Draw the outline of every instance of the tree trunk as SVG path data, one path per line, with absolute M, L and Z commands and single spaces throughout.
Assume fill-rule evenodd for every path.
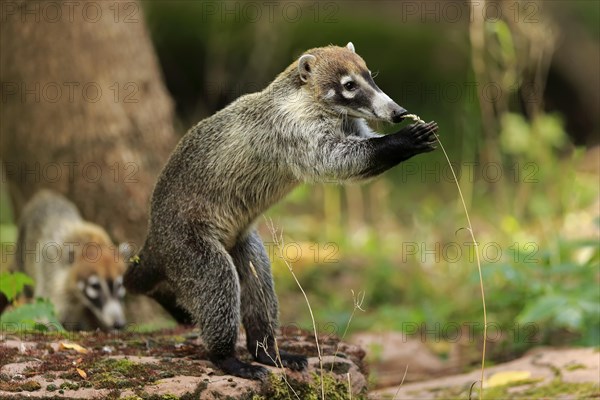
M 139 245 L 145 236 L 150 198 L 154 183 L 177 139 L 173 127 L 173 104 L 166 90 L 139 3 L 135 1 L 107 2 L 2 1 L 0 76 L 2 87 L 0 154 L 17 217 L 25 202 L 40 188 L 50 188 L 62 193 L 77 204 L 85 219 L 95 222 L 106 228 L 116 241 L 130 240 Z

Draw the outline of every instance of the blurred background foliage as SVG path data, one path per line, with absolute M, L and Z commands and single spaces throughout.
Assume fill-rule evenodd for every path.
M 180 133 L 244 93 L 260 90 L 306 49 L 331 44 L 344 45 L 351 40 L 374 74 L 378 86 L 402 106 L 426 120 L 438 121 L 440 137 L 458 175 L 481 251 L 489 322 L 501 328 L 502 336 L 494 349 L 493 359 L 509 358 L 533 346 L 545 344 L 573 344 L 598 345 L 600 327 L 598 183 L 598 71 L 599 3 L 594 1 L 535 2 L 531 1 L 479 2 L 489 9 L 469 8 L 465 2 L 422 2 L 370 1 L 328 2 L 246 2 L 146 1 L 143 8 L 168 89 L 175 100 Z M 320 329 L 342 334 L 354 309 L 352 292 L 365 292 L 365 300 L 350 324 L 350 332 L 397 330 L 440 324 L 474 324 L 477 333 L 482 331 L 482 312 L 478 275 L 464 215 L 455 184 L 441 150 L 415 158 L 362 186 L 313 185 L 300 187 L 259 221 L 259 228 L 273 259 L 283 324 L 294 324 L 310 329 L 310 317 L 301 294 L 271 238 L 266 221 L 271 218 L 286 239 L 282 251 L 307 292 Z M 6 201 L 2 201 L 3 242 L 16 233 Z M 398 127 L 379 124 L 373 128 L 389 133 Z

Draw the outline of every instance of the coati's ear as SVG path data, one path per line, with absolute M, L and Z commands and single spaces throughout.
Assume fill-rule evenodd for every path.
M 353 52 L 354 54 L 355 52 L 355 48 L 352 42 L 348 42 L 347 46 L 346 44 L 346 48 L 347 48 Z
M 310 75 L 312 71 L 312 65 L 317 58 L 313 55 L 309 54 L 305 54 L 300 57 L 298 61 L 298 70 L 300 78 L 303 82 L 307 82 Z
M 130 261 L 130 259 L 134 256 L 136 251 L 135 250 L 134 244 L 131 242 L 121 242 L 118 247 L 119 255 L 121 256 L 125 263 L 131 262 Z

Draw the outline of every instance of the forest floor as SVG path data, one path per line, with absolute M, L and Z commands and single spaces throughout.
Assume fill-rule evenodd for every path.
M 53 333 L 2 336 L 0 343 L 0 399 L 42 398 L 47 399 L 148 399 L 156 400 L 193 399 L 321 399 L 324 392 L 326 399 L 366 398 L 375 399 L 477 399 L 480 371 L 434 378 L 367 391 L 367 369 L 364 361 L 365 353 L 359 346 L 339 342 L 331 337 L 320 337 L 322 368 L 313 337 L 309 334 L 286 334 L 277 339 L 280 349 L 307 355 L 309 359 L 309 369 L 303 373 L 271 368 L 272 376 L 265 382 L 253 381 L 224 375 L 206 359 L 206 352 L 195 330 L 181 327 L 174 329 L 150 333 Z M 484 399 L 528 398 L 565 399 L 600 398 L 600 351 L 591 348 L 559 349 L 539 348 L 516 360 L 486 368 L 484 383 Z M 238 352 L 244 357 L 249 358 L 240 338 Z
M 184 399 L 253 399 L 320 398 L 321 391 L 338 396 L 344 393 L 352 393 L 356 396 L 365 395 L 367 386 L 366 371 L 362 361 L 366 353 L 357 346 L 341 343 L 332 338 L 320 337 L 320 352 L 325 355 L 320 363 L 313 336 L 287 334 L 278 338 L 279 349 L 309 356 L 309 368 L 304 372 L 294 372 L 273 367 L 271 377 L 264 382 L 248 380 L 224 374 L 207 361 L 207 353 L 194 329 L 179 327 L 174 329 L 150 333 L 121 332 L 112 334 L 99 332 L 5 335 L 0 342 L 0 399 L 40 398 L 47 399 L 139 399 L 165 400 Z M 250 357 L 243 344 L 246 338 L 240 337 L 237 350 L 243 360 L 250 361 Z M 321 371 L 324 371 L 322 390 L 320 382 Z

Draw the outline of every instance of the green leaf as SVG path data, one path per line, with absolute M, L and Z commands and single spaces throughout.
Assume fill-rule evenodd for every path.
M 35 303 L 27 304 L 20 306 L 3 313 L 0 317 L 0 329 L 5 333 L 17 333 L 23 331 L 42 331 L 55 330 L 64 331 L 62 324 L 57 319 L 53 304 L 46 300 L 38 299 Z
M 531 143 L 531 133 L 530 126 L 526 120 L 522 115 L 513 113 L 507 113 L 502 116 L 501 121 L 500 144 L 504 151 L 508 153 L 517 155 L 522 154 L 526 154 L 530 147 Z
M 2 272 L 0 275 L 0 291 L 6 296 L 9 301 L 11 301 L 20 293 L 21 293 L 25 286 L 35 284 L 32 278 L 25 274 L 20 272 L 8 273 L 10 272 Z
M 505 60 L 505 63 L 509 64 L 514 62 L 516 57 L 515 53 L 514 44 L 511 31 L 507 24 L 500 19 L 493 24 L 498 41 L 502 50 L 502 55 Z
M 567 134 L 563 128 L 564 124 L 562 117 L 557 114 L 544 114 L 535 118 L 533 122 L 533 128 L 544 142 L 554 147 L 559 148 L 565 144 L 567 140 Z
M 573 329 L 582 329 L 583 313 L 581 308 L 576 307 L 570 304 L 569 306 L 561 308 L 560 312 L 556 313 L 555 320 L 558 325 L 566 327 Z
M 537 299 L 527 306 L 525 308 L 520 314 L 517 319 L 519 323 L 538 322 L 550 319 L 561 313 L 563 308 L 568 304 L 568 298 L 560 295 L 546 295 Z

